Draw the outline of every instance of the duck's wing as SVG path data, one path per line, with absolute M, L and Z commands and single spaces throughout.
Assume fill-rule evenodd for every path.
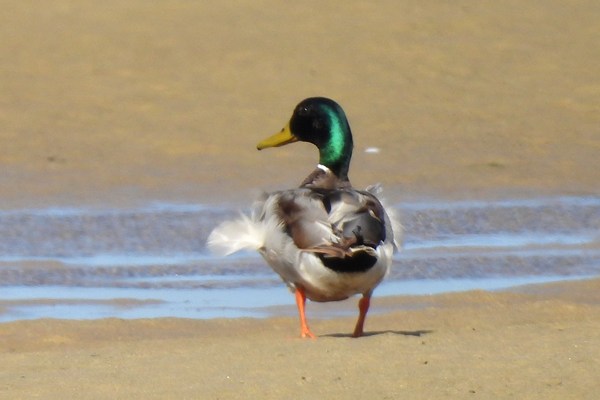
M 387 217 L 381 204 L 373 194 L 351 189 L 338 189 L 334 190 L 301 188 L 280 192 L 274 195 L 265 203 L 266 214 L 264 218 L 269 220 L 268 213 L 276 215 L 284 232 L 288 235 L 299 250 L 317 253 L 324 264 L 337 270 L 352 271 L 370 268 L 377 260 L 376 247 L 394 238 L 388 238 L 392 231 L 386 228 Z
M 342 241 L 355 241 L 354 247 L 363 245 L 375 248 L 385 241 L 388 233 L 385 227 L 385 212 L 381 204 L 376 197 L 369 193 L 355 190 L 337 190 L 325 193 L 324 199 L 326 207 L 329 209 L 329 220 L 341 237 Z
M 265 213 L 264 220 L 270 219 L 274 217 L 278 220 L 280 225 L 283 230 L 293 241 L 296 246 L 302 250 L 310 249 L 329 244 L 334 241 L 336 236 L 334 231 L 328 218 L 328 213 L 324 205 L 322 195 L 310 189 L 301 188 L 278 192 L 270 196 L 265 203 L 264 209 Z

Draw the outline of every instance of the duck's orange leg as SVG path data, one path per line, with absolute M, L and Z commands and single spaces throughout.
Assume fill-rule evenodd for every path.
M 369 294 L 364 294 L 362 298 L 360 299 L 358 304 L 359 308 L 359 317 L 356 324 L 355 329 L 352 336 L 356 338 L 362 336 L 364 332 L 363 331 L 364 324 L 368 310 L 369 310 L 371 293 L 367 293 Z
M 307 324 L 306 320 L 305 311 L 305 307 L 306 297 L 303 288 L 296 288 L 295 292 L 295 296 L 299 314 L 300 318 L 301 330 L 301 338 L 316 338 L 314 334 L 310 330 Z

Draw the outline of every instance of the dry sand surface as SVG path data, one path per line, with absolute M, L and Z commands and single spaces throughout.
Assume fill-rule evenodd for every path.
M 3 1 L 0 10 L 0 208 L 95 205 L 123 205 L 149 201 L 246 202 L 255 190 L 288 187 L 300 181 L 316 162 L 314 148 L 301 144 L 259 153 L 253 149 L 257 141 L 281 128 L 300 99 L 319 94 L 337 99 L 345 108 L 354 131 L 356 149 L 351 175 L 356 187 L 382 181 L 394 198 L 465 198 L 600 194 L 600 1 L 462 1 L 298 2 L 254 1 L 224 2 L 160 1 Z M 147 399 L 307 398 L 432 399 L 443 398 L 598 399 L 600 364 L 599 280 L 550 286 L 517 294 L 477 292 L 434 297 L 374 299 L 411 310 L 373 316 L 367 322 L 368 337 L 355 340 L 346 337 L 355 321 L 346 319 L 311 321 L 319 340 L 299 340 L 296 319 L 191 321 L 170 319 L 73 321 L 38 320 L 0 324 L 0 399 L 110 398 Z M 364 153 L 366 147 L 379 147 L 379 154 Z
M 455 197 L 598 193 L 600 189 L 600 39 L 600 3 L 596 1 L 440 1 L 322 2 L 239 1 L 229 4 L 167 0 L 159 2 L 107 0 L 101 3 L 60 0 L 43 2 L 6 0 L 0 10 L 0 185 L 2 189 L 0 207 L 21 207 L 27 205 L 136 202 L 142 199 L 208 201 L 249 198 L 256 190 L 286 187 L 300 182 L 316 163 L 314 150 L 309 144 L 258 152 L 255 143 L 283 127 L 296 103 L 307 96 L 322 95 L 337 99 L 346 110 L 354 131 L 356 149 L 351 175 L 357 187 L 380 182 L 402 197 L 440 196 Z M 380 154 L 364 154 L 367 147 L 380 147 Z
M 469 398 L 496 399 L 596 399 L 600 388 L 600 280 L 535 286 L 519 293 L 470 292 L 450 295 L 374 299 L 376 304 L 395 304 L 401 311 L 371 317 L 367 322 L 367 336 L 359 339 L 348 338 L 354 319 L 312 320 L 313 329 L 320 337 L 315 340 L 300 340 L 298 323 L 294 318 L 218 320 L 199 321 L 178 319 L 70 321 L 39 320 L 0 324 L 0 398 L 21 399 L 41 398 L 48 399 L 80 398 L 85 399 L 230 399 L 234 398 L 293 399 L 446 399 Z

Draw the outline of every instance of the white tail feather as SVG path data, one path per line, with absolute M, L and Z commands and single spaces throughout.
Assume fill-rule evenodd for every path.
M 229 255 L 241 250 L 257 250 L 264 246 L 265 238 L 265 224 L 256 221 L 245 215 L 241 215 L 239 219 L 224 222 L 215 228 L 208 237 L 207 244 L 208 248 L 215 254 L 223 256 Z

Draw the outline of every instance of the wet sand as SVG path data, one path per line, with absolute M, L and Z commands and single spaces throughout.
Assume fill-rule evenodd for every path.
M 0 19 L 0 143 L 0 207 L 4 209 L 75 206 L 123 207 L 155 201 L 246 205 L 258 190 L 288 187 L 300 181 L 315 162 L 314 148 L 302 145 L 261 152 L 254 151 L 255 142 L 282 128 L 295 104 L 305 96 L 324 95 L 337 99 L 345 108 L 354 132 L 356 150 L 350 176 L 357 187 L 383 182 L 391 202 L 426 198 L 476 200 L 563 196 L 597 196 L 600 192 L 600 99 L 599 2 L 587 0 L 567 4 L 559 1 L 453 3 L 437 2 L 325 3 L 318 1 L 286 4 L 269 1 L 217 5 L 169 0 L 158 4 L 141 1 L 90 3 L 56 0 L 42 4 L 19 1 L 4 2 Z M 354 319 L 313 319 L 313 330 L 322 336 L 316 341 L 298 340 L 296 318 L 196 320 L 172 319 L 68 321 L 58 320 L 20 321 L 0 324 L 0 397 L 13 398 L 339 398 L 486 398 L 593 399 L 598 391 L 599 280 L 535 287 L 519 293 L 472 292 L 419 298 L 395 297 L 375 300 L 400 305 L 415 304 L 415 310 L 374 315 L 367 322 L 368 336 L 355 341 L 347 337 Z M 377 147 L 380 153 L 365 153 L 366 147 Z
M 295 318 L 197 320 L 172 319 L 71 321 L 41 320 L 0 324 L 0 350 L 2 354 L 0 393 L 8 398 L 144 398 L 153 399 L 212 398 L 216 399 L 245 398 L 378 398 L 452 399 L 457 398 L 594 399 L 598 392 L 600 309 L 600 280 L 556 284 L 515 293 L 470 292 L 450 295 L 415 297 L 376 298 L 375 303 L 393 303 L 400 309 L 412 303 L 414 310 L 372 316 L 367 322 L 367 336 L 360 339 L 348 338 L 355 319 L 311 320 L 312 328 L 320 337 L 315 341 L 297 338 L 298 325 Z

